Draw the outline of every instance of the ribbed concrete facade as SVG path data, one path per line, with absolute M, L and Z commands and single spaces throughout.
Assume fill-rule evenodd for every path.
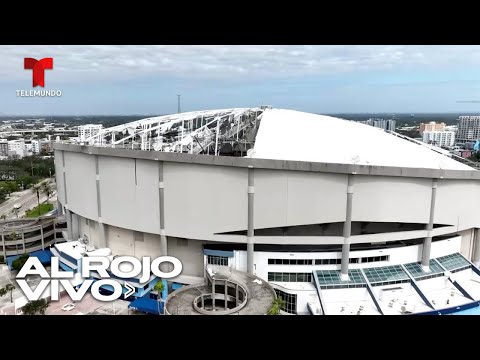
M 343 223 L 347 220 L 347 201 L 349 177 L 354 185 L 351 206 L 351 233 L 348 241 L 350 245 L 394 242 L 402 240 L 434 238 L 445 235 L 465 234 L 462 246 L 464 255 L 476 262 L 472 255 L 480 253 L 474 241 L 473 230 L 480 227 L 480 219 L 476 214 L 474 199 L 480 195 L 480 171 L 451 171 L 266 160 L 140 151 L 61 144 L 55 144 L 55 158 L 59 201 L 71 215 L 70 232 L 73 237 L 86 235 L 98 246 L 105 244 L 119 254 L 142 256 L 157 256 L 162 253 L 160 240 L 163 230 L 166 237 L 168 254 L 179 257 L 186 265 L 183 276 L 202 277 L 203 271 L 202 245 L 213 242 L 247 244 L 249 189 L 249 168 L 253 169 L 254 197 L 254 244 L 309 245 L 343 245 L 346 241 L 343 233 L 315 231 L 317 225 Z M 436 184 L 434 216 L 431 228 L 432 183 L 435 179 Z M 161 189 L 163 193 L 163 210 L 164 224 L 161 224 Z M 365 226 L 376 227 L 382 230 L 364 231 Z M 162 182 L 159 178 L 159 166 L 162 166 Z M 404 231 L 394 224 L 406 224 Z M 288 234 L 280 231 L 287 228 Z M 420 253 L 417 261 L 423 260 Z

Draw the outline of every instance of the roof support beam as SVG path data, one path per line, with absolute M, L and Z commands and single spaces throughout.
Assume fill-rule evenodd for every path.
M 367 290 L 378 311 L 379 311 L 381 315 L 384 315 L 385 314 L 373 291 L 372 287 L 368 279 L 363 270 L 364 269 L 359 269 L 365 281 Z
M 319 283 L 316 271 L 313 271 L 313 277 L 316 290 L 318 298 L 320 305 L 321 315 L 326 315 L 324 305 L 324 300 L 321 292 L 321 288 Z
M 439 264 L 439 265 L 445 272 L 445 274 L 450 282 L 458 289 L 463 296 L 472 300 L 475 301 L 475 300 L 458 282 L 458 281 L 452 279 L 450 271 L 447 270 L 440 262 L 435 259 L 435 262 Z M 476 267 L 472 265 L 471 269 L 475 272 L 480 275 L 479 270 L 475 268 Z
M 404 271 L 410 279 L 411 283 L 412 286 L 424 302 L 425 304 L 434 310 L 436 310 L 436 308 L 430 301 L 426 296 L 421 290 L 418 285 L 415 279 L 411 275 L 408 271 L 403 264 L 400 265 Z

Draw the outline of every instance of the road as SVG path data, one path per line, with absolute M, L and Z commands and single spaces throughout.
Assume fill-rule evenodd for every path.
M 0 216 L 3 214 L 7 215 L 7 219 L 13 219 L 17 216 L 12 212 L 14 205 L 21 205 L 21 207 L 18 216 L 20 219 L 24 215 L 26 210 L 31 209 L 38 205 L 37 196 L 30 188 L 26 190 L 12 193 L 10 197 L 4 202 L 0 206 Z M 55 183 L 52 179 L 48 179 L 41 182 L 40 184 L 47 181 L 51 184 L 54 194 L 50 198 L 50 202 L 55 201 L 56 197 L 56 187 Z M 44 195 L 40 193 L 40 202 L 43 202 L 48 198 Z

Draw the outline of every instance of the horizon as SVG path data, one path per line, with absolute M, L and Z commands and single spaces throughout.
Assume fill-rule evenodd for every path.
M 124 46 L 104 45 L 2 45 L 0 49 L 0 97 L 3 101 L 0 113 L 4 116 L 79 116 L 116 116 L 146 114 L 177 113 L 177 94 L 181 95 L 182 112 L 210 109 L 248 107 L 252 104 L 271 104 L 277 107 L 319 114 L 434 113 L 475 113 L 480 101 L 480 46 L 418 45 L 233 45 L 190 45 L 186 46 L 166 45 L 128 45 Z M 37 59 L 53 57 L 53 69 L 45 70 L 45 87 L 32 87 L 32 70 L 24 69 L 24 60 L 27 56 Z M 17 97 L 16 90 L 61 90 L 62 97 Z
M 387 112 L 334 112 L 326 113 L 312 112 L 313 114 L 322 115 L 382 115 L 409 116 L 414 115 L 413 117 L 425 115 L 463 115 L 461 114 L 471 115 L 475 114 L 480 116 L 480 110 L 478 111 L 441 111 L 443 112 L 435 111 L 425 111 L 413 113 L 409 112 L 393 112 L 395 111 Z M 176 111 L 171 113 L 156 113 L 152 114 L 144 113 L 128 113 L 120 114 L 122 113 L 102 114 L 74 114 L 70 113 L 60 114 L 4 114 L 0 113 L 0 118 L 9 117 L 27 117 L 31 118 L 42 117 L 112 117 L 116 116 L 123 117 L 139 116 L 148 117 L 164 116 L 176 114 Z M 212 110 L 216 110 L 214 109 L 203 109 L 199 110 L 192 110 L 190 111 Z M 291 109 L 300 112 L 307 112 L 301 110 Z M 181 111 L 184 112 L 191 112 L 189 111 Z

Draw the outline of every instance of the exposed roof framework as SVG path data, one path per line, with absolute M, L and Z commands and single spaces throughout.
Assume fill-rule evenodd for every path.
M 148 118 L 104 129 L 86 140 L 86 144 L 95 146 L 127 148 L 148 151 L 175 152 L 197 154 L 244 156 L 255 158 L 348 164 L 460 170 L 471 170 L 477 168 L 476 164 L 452 154 L 448 151 L 426 144 L 393 132 L 387 132 L 362 124 L 333 117 L 282 109 L 272 109 L 268 105 L 258 108 L 237 108 L 189 112 Z
M 148 118 L 104 129 L 95 135 L 87 139 L 86 143 L 90 145 L 112 147 L 121 147 L 144 150 L 150 150 L 170 152 L 181 152 L 195 154 L 203 153 L 207 154 L 218 155 L 222 146 L 227 143 L 231 145 L 240 144 L 243 150 L 250 148 L 249 144 L 252 144 L 263 112 L 262 108 L 235 108 L 229 109 L 189 112 Z

